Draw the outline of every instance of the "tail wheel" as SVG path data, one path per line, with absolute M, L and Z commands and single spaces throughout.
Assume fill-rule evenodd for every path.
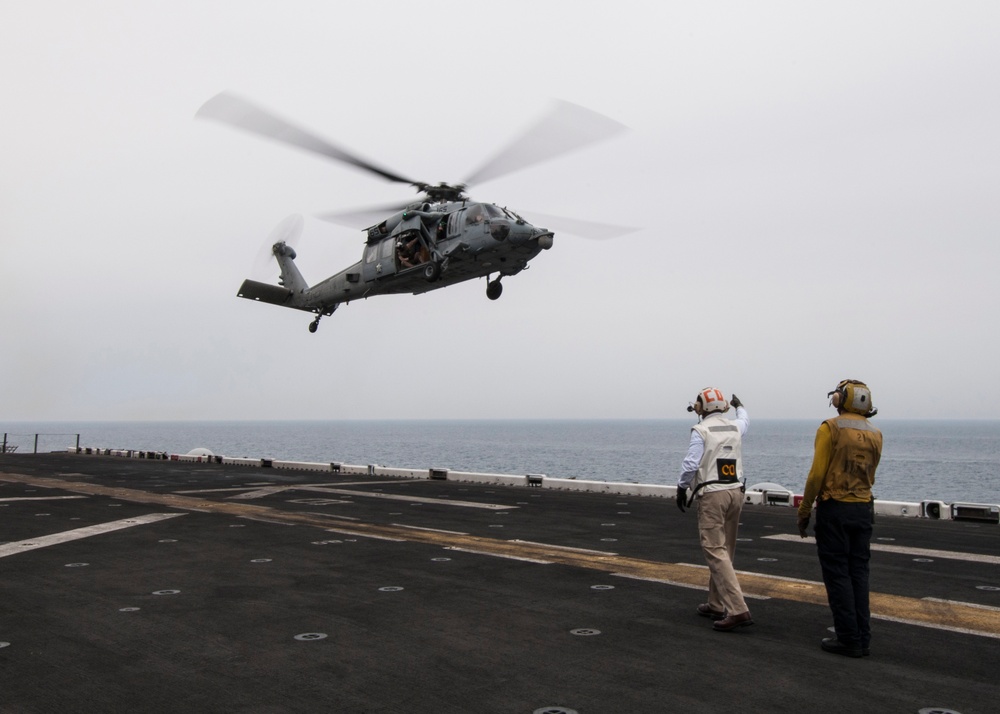
M 491 300 L 497 300 L 502 294 L 503 287 L 499 279 L 487 283 L 486 295 Z

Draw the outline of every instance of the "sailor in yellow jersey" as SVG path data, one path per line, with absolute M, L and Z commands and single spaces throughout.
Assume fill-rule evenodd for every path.
M 822 640 L 821 647 L 826 651 L 851 657 L 859 657 L 869 654 L 870 641 L 869 578 L 870 543 L 873 528 L 874 510 L 872 488 L 882 449 L 882 433 L 867 420 L 876 414 L 869 388 L 858 380 L 843 380 L 828 395 L 839 416 L 823 421 L 816 433 L 813 462 L 806 482 L 802 501 L 798 511 L 799 534 L 805 539 L 814 501 L 817 505 L 815 532 L 819 559 L 833 617 L 836 637 Z

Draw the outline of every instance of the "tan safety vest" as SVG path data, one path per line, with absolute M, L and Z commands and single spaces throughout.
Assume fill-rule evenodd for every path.
M 827 499 L 857 501 L 871 500 L 871 490 L 875 480 L 875 472 L 880 460 L 882 447 L 882 433 L 865 418 L 842 414 L 825 422 L 830 430 L 832 449 L 830 463 L 818 496 L 819 500 Z
M 708 492 L 738 488 L 742 486 L 741 436 L 738 426 L 731 421 L 720 416 L 711 415 L 691 428 L 699 433 L 704 441 L 705 449 L 697 471 L 692 482 L 692 497 L 702 492 Z

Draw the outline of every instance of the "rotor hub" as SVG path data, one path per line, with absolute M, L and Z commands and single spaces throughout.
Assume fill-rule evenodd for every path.
M 439 202 L 454 202 L 466 200 L 467 196 L 463 193 L 466 185 L 461 183 L 453 185 L 442 182 L 435 186 L 429 184 L 416 182 L 412 184 L 417 190 L 425 193 L 428 199 Z

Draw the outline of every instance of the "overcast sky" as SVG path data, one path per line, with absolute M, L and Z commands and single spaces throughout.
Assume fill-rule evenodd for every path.
M 583 418 L 679 418 L 701 386 L 738 393 L 755 417 L 827 418 L 826 393 L 842 378 L 865 379 L 884 418 L 997 418 L 1000 403 L 998 259 L 1000 255 L 1000 4 L 993 2 L 716 3 L 570 0 L 300 2 L 151 2 L 0 2 L 0 345 L 0 421 L 120 419 Z M 384 167 L 429 182 L 461 180 L 562 98 L 627 124 L 631 131 L 578 152 L 474 187 L 473 197 L 518 209 L 642 228 L 609 242 L 562 234 L 491 302 L 480 279 L 420 296 L 382 296 L 344 306 L 310 335 L 308 314 L 236 298 L 244 277 L 276 281 L 277 270 L 256 264 L 270 231 L 290 213 L 307 216 L 296 262 L 313 284 L 361 258 L 363 233 L 312 218 L 320 213 L 409 200 L 411 189 L 193 115 L 221 90 L 239 94 Z

